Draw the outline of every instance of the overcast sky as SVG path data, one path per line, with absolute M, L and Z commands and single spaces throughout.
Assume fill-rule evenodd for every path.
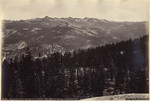
M 66 17 L 74 17 L 78 18 L 91 17 L 102 19 L 117 21 L 144 21 L 148 20 L 148 0 L 1 0 L 3 15 L 4 15 L 4 19 L 13 20 L 27 19 L 36 18 L 41 18 L 46 16 L 53 17 L 59 17 L 57 18 Z

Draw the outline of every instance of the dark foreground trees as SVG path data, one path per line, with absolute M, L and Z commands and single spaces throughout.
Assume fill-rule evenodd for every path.
M 34 59 L 28 48 L 25 55 L 23 55 L 21 59 L 16 58 L 9 60 L 4 60 L 2 64 L 2 98 L 11 99 L 15 98 L 19 99 L 30 98 L 36 99 L 37 98 L 43 99 L 48 98 L 53 98 L 68 99 L 66 98 L 79 99 L 89 97 L 102 96 L 107 90 L 110 85 L 105 83 L 108 81 L 116 83 L 113 87 L 113 94 L 130 93 L 148 93 L 148 56 L 147 52 L 148 40 L 148 36 L 144 36 L 139 39 L 124 41 L 118 43 L 106 45 L 101 47 L 94 48 L 90 48 L 86 50 L 79 50 L 72 53 L 67 52 L 63 55 L 60 53 L 56 53 L 52 54 L 47 58 L 40 58 L 40 54 L 38 59 Z

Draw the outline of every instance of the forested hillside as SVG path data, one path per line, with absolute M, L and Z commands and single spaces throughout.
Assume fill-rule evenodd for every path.
M 82 49 L 76 50 L 73 52 L 66 52 L 62 54 L 58 52 L 51 54 L 46 58 L 42 58 L 39 52 L 39 58 L 36 59 L 32 57 L 32 55 L 30 51 L 30 47 L 26 49 L 26 53 L 20 58 L 17 57 L 13 59 L 7 60 L 5 59 L 2 64 L 2 98 L 11 99 L 15 98 L 19 99 L 30 98 L 37 99 L 35 98 L 44 99 L 56 98 L 61 99 L 79 99 L 91 97 L 102 96 L 110 92 L 113 96 L 114 94 L 131 93 L 148 93 L 148 36 L 144 36 L 137 39 L 130 39 L 126 41 L 116 42 L 118 43 L 106 44 L 105 46 L 101 46 L 94 48 Z M 107 89 L 110 87 L 111 85 L 111 89 Z

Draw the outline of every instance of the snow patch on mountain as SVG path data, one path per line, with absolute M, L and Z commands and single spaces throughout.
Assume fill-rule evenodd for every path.
M 76 36 L 69 35 L 65 35 L 64 39 L 74 39 L 75 37 Z
M 87 28 L 88 29 L 76 29 L 74 30 L 77 34 L 82 35 L 94 36 L 97 37 L 97 35 L 98 35 L 96 31 L 93 31 Z
M 68 23 L 62 23 L 57 26 L 58 27 L 64 27 L 68 26 Z
M 53 45 L 47 44 L 43 44 L 40 46 L 44 49 L 48 49 L 47 50 L 53 47 L 51 46 Z
M 10 50 L 14 51 L 18 49 L 19 50 L 25 48 L 27 45 L 28 44 L 24 41 L 19 41 L 18 43 L 12 44 L 7 44 L 6 47 L 3 48 L 7 51 L 11 51 Z
M 18 31 L 15 29 L 6 29 L 4 30 L 7 37 L 9 37 L 11 35 L 16 33 Z
M 30 31 L 33 32 L 37 31 L 42 29 L 41 28 L 34 28 Z
M 81 48 L 86 49 L 87 49 L 91 47 L 91 45 L 89 44 L 87 44 Z
M 87 40 L 87 42 L 90 42 L 90 40 Z
M 12 33 L 13 34 L 17 32 L 17 30 L 12 30 L 11 34 Z
M 65 50 L 61 45 L 55 44 L 57 45 L 53 45 L 53 51 L 56 52 L 64 52 Z
M 29 28 L 23 28 L 23 30 L 29 30 Z
M 60 18 L 60 21 L 65 22 L 66 22 L 66 19 L 64 18 Z
M 75 18 L 76 23 L 77 22 L 81 22 L 82 20 L 83 19 Z
M 5 29 L 4 31 L 7 36 L 11 31 L 13 29 Z
M 22 49 L 26 47 L 27 45 L 25 41 L 20 41 L 18 44 L 18 49 Z
M 107 30 L 107 34 L 111 34 L 111 31 L 109 30 Z
M 88 28 L 85 29 L 89 30 L 87 31 L 95 35 L 97 35 L 99 34 L 95 31 Z
M 114 36 L 112 39 L 119 40 L 119 38 Z
M 86 31 L 82 30 L 82 32 L 90 36 L 96 36 L 94 34 Z
M 38 40 L 44 38 L 44 36 L 42 35 L 40 36 L 35 40 Z

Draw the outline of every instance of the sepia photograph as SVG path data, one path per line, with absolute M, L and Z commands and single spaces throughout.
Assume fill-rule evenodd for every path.
M 83 101 L 98 100 L 149 100 L 149 49 L 149 0 L 0 0 L 0 5 L 1 13 L 0 15 L 1 31 L 0 35 L 1 41 L 1 100 L 79 100 Z

